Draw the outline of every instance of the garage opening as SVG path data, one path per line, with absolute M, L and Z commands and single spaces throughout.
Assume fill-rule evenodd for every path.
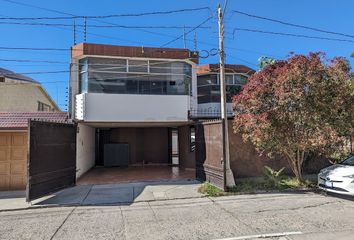
M 77 153 L 78 179 L 77 184 L 82 185 L 93 184 L 123 183 L 128 182 L 149 181 L 195 179 L 195 152 L 193 147 L 191 147 L 191 135 L 193 132 L 189 126 L 177 127 L 132 127 L 110 128 L 95 128 L 83 125 L 79 125 L 77 143 L 78 149 Z

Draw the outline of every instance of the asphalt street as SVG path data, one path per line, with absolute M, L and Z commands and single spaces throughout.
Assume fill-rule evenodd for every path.
M 299 193 L 295 194 L 268 194 L 246 195 L 212 198 L 199 198 L 141 202 L 122 205 L 98 206 L 55 207 L 0 212 L 0 239 L 115 239 L 210 239 L 226 239 L 230 240 L 263 238 L 284 240 L 313 239 L 354 239 L 354 201 L 333 196 L 328 196 L 312 193 Z

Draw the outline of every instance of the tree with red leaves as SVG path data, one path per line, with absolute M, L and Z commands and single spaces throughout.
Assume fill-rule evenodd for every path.
M 265 152 L 270 156 L 277 154 L 286 157 L 292 170 L 298 181 L 303 181 L 302 174 L 302 165 L 309 153 L 313 152 L 327 156 L 332 156 L 345 143 L 346 137 L 354 134 L 354 98 L 351 87 L 354 81 L 350 79 L 350 66 L 347 60 L 343 58 L 326 59 L 324 53 L 311 53 L 307 56 L 303 55 L 293 55 L 286 60 L 275 61 L 267 65 L 250 77 L 248 82 L 240 94 L 235 96 L 233 100 L 235 117 L 233 123 L 234 131 L 242 134 L 244 140 L 252 142 L 258 151 Z

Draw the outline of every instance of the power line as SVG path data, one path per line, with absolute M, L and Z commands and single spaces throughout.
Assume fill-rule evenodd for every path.
M 72 49 L 64 48 L 41 48 L 25 47 L 1 47 L 0 45 L 0 50 L 25 50 L 42 51 L 69 51 Z M 71 50 L 75 50 L 77 49 L 73 49 Z
M 0 59 L 0 61 L 5 62 L 14 62 L 27 63 L 25 62 L 34 63 L 55 63 L 55 64 L 59 63 L 66 64 L 70 64 L 67 62 L 59 61 L 43 60 L 37 60 L 21 59 Z
M 79 16 L 69 13 L 61 11 L 45 8 L 33 5 L 22 3 L 16 1 L 8 0 L 1 0 L 8 2 L 24 6 L 29 7 L 35 8 L 51 12 L 67 15 L 71 17 L 72 18 L 81 18 L 86 19 L 89 17 L 83 16 Z M 175 36 L 145 30 L 142 28 L 132 28 L 134 27 L 130 28 L 133 29 L 147 33 L 166 37 L 175 38 Z M 125 39 L 115 38 L 99 34 L 97 34 L 89 33 L 89 35 L 113 39 L 115 39 L 142 44 L 141 42 L 134 41 Z M 93 18 L 93 21 L 99 22 L 107 24 L 111 25 L 106 27 L 124 27 L 124 26 L 109 22 L 103 21 L 102 20 Z M 183 9 L 179 10 L 175 10 L 176 12 L 191 11 L 197 11 L 205 9 L 211 9 L 208 7 L 201 7 L 203 8 Z M 168 11 L 164 12 L 158 12 L 159 14 L 162 13 L 167 14 L 175 11 Z M 46 23 L 39 23 L 45 26 L 53 26 Z M 133 15 L 131 14 L 123 14 L 124 16 L 131 15 Z M 95 25 L 95 27 L 101 26 L 99 25 Z M 140 14 L 132 14 L 134 15 L 138 15 Z M 59 26 L 55 26 L 53 27 L 57 27 Z M 147 14 L 150 15 L 150 13 Z
M 184 35 L 187 35 L 192 32 L 199 28 L 207 22 L 213 18 L 214 17 L 208 17 L 208 18 L 198 25 L 185 33 L 186 34 L 183 34 L 168 42 L 160 46 L 162 47 L 166 46 L 178 40 L 183 38 Z
M 87 25 L 87 27 L 94 28 L 116 28 L 137 29 L 180 29 L 187 28 L 185 29 L 193 28 L 195 27 L 190 26 L 142 26 L 138 26 L 120 25 L 117 24 L 113 25 Z M 0 22 L 0 25 L 19 25 L 40 26 L 55 26 L 68 27 L 72 28 L 74 24 L 54 23 L 40 23 L 36 22 L 32 23 L 28 22 Z M 77 27 L 84 27 L 84 25 L 82 24 L 76 24 Z M 205 27 L 199 27 L 204 29 L 208 29 L 212 28 L 207 26 Z
M 67 70 L 61 70 L 59 71 L 51 71 L 35 72 L 29 72 L 21 73 L 7 74 L 7 76 L 15 75 L 19 74 L 24 75 L 30 75 L 45 74 L 52 74 L 63 73 L 67 73 L 71 71 Z
M 326 30 L 313 27 L 306 26 L 298 24 L 291 23 L 280 20 L 270 18 L 251 14 L 240 11 L 233 10 L 235 11 L 232 12 L 236 13 L 253 18 L 255 18 L 273 22 L 278 23 L 284 25 L 300 28 L 315 31 L 330 34 L 343 36 L 346 37 L 354 38 L 354 35 L 346 34 L 347 33 L 342 33 Z
M 146 12 L 142 13 L 117 14 L 105 15 L 93 15 L 89 16 L 77 15 L 65 17 L 1 17 L 0 19 L 3 20 L 63 20 L 82 19 L 85 17 L 88 19 L 104 19 L 108 18 L 129 17 L 138 17 L 154 15 L 164 15 L 176 13 L 187 12 L 193 12 L 198 11 L 207 10 L 211 11 L 209 7 L 202 7 L 198 8 L 188 8 L 175 10 L 165 11 Z M 50 9 L 40 7 L 9 0 L 1 0 L 3 1 L 20 5 L 37 8 L 62 14 L 64 14 L 64 12 L 62 12 Z
M 286 33 L 267 31 L 255 29 L 241 28 L 235 28 L 233 34 L 235 34 L 235 31 L 242 31 L 251 32 L 268 34 L 277 35 L 287 36 L 305 38 L 312 39 L 327 40 L 332 41 L 347 42 L 354 43 L 354 41 L 352 40 L 345 39 L 333 38 L 324 37 L 314 36 L 299 34 Z

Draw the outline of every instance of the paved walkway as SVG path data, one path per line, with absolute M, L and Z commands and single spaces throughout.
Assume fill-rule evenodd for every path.
M 36 200 L 29 204 L 25 202 L 25 194 L 23 191 L 15 192 L 0 192 L 0 210 L 20 209 L 32 207 L 54 206 L 87 205 L 129 205 L 138 202 L 147 202 L 159 200 L 167 200 L 191 198 L 198 198 L 203 197 L 203 194 L 199 193 L 198 189 L 201 185 L 200 181 L 192 180 L 171 180 L 167 181 L 127 183 L 115 184 L 89 185 L 81 185 L 69 188 Z

